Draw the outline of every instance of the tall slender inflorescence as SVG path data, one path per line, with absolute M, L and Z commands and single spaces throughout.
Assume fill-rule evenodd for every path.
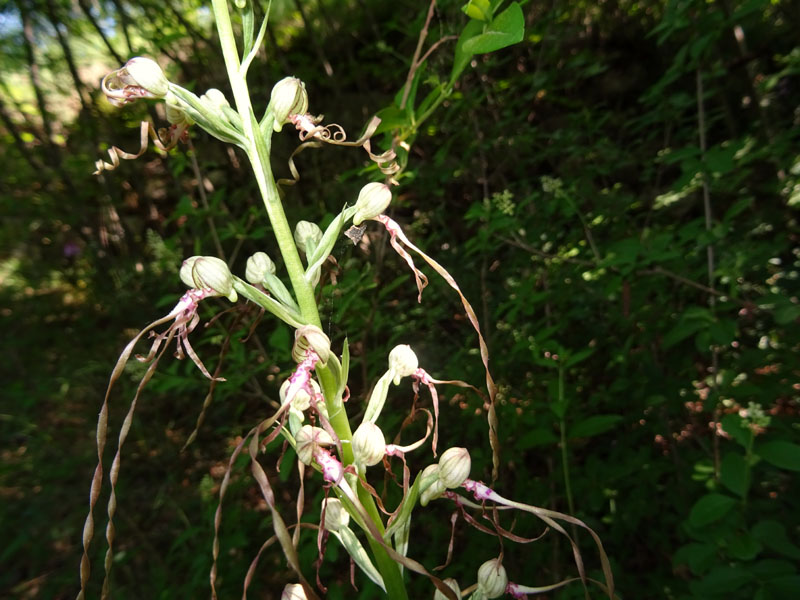
M 223 142 L 237 145 L 248 157 L 278 249 L 275 260 L 258 251 L 247 260 L 244 279 L 237 277 L 223 259 L 206 256 L 187 257 L 180 270 L 180 279 L 189 289 L 170 313 L 142 330 L 124 350 L 114 370 L 98 424 L 98 464 L 92 484 L 90 510 L 85 527 L 80 599 L 89 581 L 89 548 L 94 528 L 93 511 L 102 483 L 102 453 L 106 438 L 108 397 L 140 337 L 163 324 L 170 324 L 164 332 L 157 333 L 150 353 L 140 359 L 150 364 L 140 387 L 148 380 L 169 342 L 176 339 L 180 358 L 185 352 L 215 385 L 225 380 L 208 372 L 187 338 L 199 322 L 198 304 L 209 297 L 254 304 L 295 330 L 291 375 L 281 384 L 279 409 L 263 417 L 236 446 L 220 488 L 210 578 L 212 595 L 215 599 L 222 504 L 238 456 L 247 449 L 254 478 L 269 509 L 275 535 L 296 581 L 283 587 L 281 600 L 304 600 L 325 592 L 321 582 L 311 586 L 306 576 L 312 565 L 301 565 L 297 547 L 308 531 L 301 519 L 306 497 L 300 493 L 293 527 L 287 525 L 259 456 L 266 443 L 280 436 L 294 451 L 301 474 L 316 470 L 320 476 L 305 483 L 304 494 L 313 485 L 326 491 L 316 535 L 321 557 L 330 536 L 335 537 L 367 579 L 391 599 L 407 600 L 406 583 L 409 571 L 430 579 L 436 599 L 462 597 L 458 581 L 441 579 L 409 556 L 411 518 L 415 509 L 442 498 L 455 504 L 459 511 L 476 511 L 496 520 L 494 506 L 513 508 L 537 516 L 575 544 L 558 521 L 584 527 L 583 523 L 566 515 L 507 500 L 479 481 L 469 479 L 473 466 L 468 448 L 455 445 L 437 455 L 440 415 L 438 386 L 452 385 L 482 393 L 463 381 L 436 379 L 423 369 L 410 345 L 400 344 L 388 352 L 388 364 L 365 403 L 349 402 L 347 341 L 331 340 L 322 329 L 316 299 L 322 272 L 338 239 L 345 233 L 356 242 L 366 227 L 377 223 L 389 232 L 391 245 L 411 269 L 421 299 L 428 278 L 414 265 L 414 254 L 440 274 L 458 294 L 468 318 L 477 333 L 487 381 L 490 431 L 495 470 L 498 466 L 494 384 L 488 369 L 488 351 L 473 310 L 449 272 L 410 241 L 398 224 L 384 214 L 392 202 L 392 189 L 402 172 L 413 135 L 395 130 L 393 148 L 377 155 L 370 146 L 370 136 L 381 121 L 373 118 L 361 139 L 350 142 L 339 125 L 324 125 L 308 112 L 310 100 L 304 82 L 289 75 L 275 84 L 261 120 L 257 118 L 245 78 L 267 28 L 266 16 L 257 34 L 254 28 L 255 7 L 251 0 L 237 0 L 233 8 L 224 0 L 211 1 L 234 102 L 214 88 L 199 96 L 168 80 L 155 60 L 137 57 L 103 79 L 103 92 L 117 106 L 145 99 L 165 102 L 170 127 L 156 133 L 151 123 L 142 124 L 142 147 L 136 155 L 112 147 L 110 163 L 98 161 L 98 171 L 114 169 L 121 159 L 132 159 L 146 151 L 148 136 L 162 149 L 176 145 L 194 124 Z M 301 220 L 291 227 L 270 164 L 270 137 L 290 123 L 297 128 L 302 147 L 329 144 L 363 147 L 385 179 L 364 183 L 356 197 L 350 198 L 324 230 L 316 223 Z M 469 18 L 456 48 L 452 78 L 417 116 L 416 127 L 445 99 L 472 54 L 499 49 L 522 38 L 522 12 L 516 1 L 500 12 L 498 2 L 471 0 L 464 9 Z M 410 444 L 388 443 L 380 424 L 392 385 L 407 402 L 412 414 L 426 416 L 425 435 Z M 479 567 L 472 598 L 497 598 L 507 590 L 519 595 L 534 588 L 509 583 L 501 558 L 493 558 Z M 395 479 L 400 502 L 388 508 L 367 479 L 382 468 L 403 474 Z M 115 488 L 124 429 L 112 471 L 104 597 L 108 597 L 116 500 Z M 404 457 L 411 452 L 423 452 L 430 440 L 431 459 L 429 465 L 413 477 Z M 609 595 L 613 596 L 611 573 L 597 536 Z M 244 33 L 241 45 L 236 42 L 232 18 L 239 18 Z M 415 55 L 407 87 L 424 60 Z M 421 387 L 429 392 L 430 404 L 418 398 Z M 497 537 L 517 538 L 497 525 Z M 581 561 L 577 561 L 579 576 L 587 584 Z M 462 489 L 476 498 L 477 504 L 456 491 Z M 467 521 L 488 532 L 474 516 Z M 500 45 L 490 34 L 504 33 Z M 130 426 L 137 391 L 125 428 Z M 425 42 L 426 24 L 419 45 Z

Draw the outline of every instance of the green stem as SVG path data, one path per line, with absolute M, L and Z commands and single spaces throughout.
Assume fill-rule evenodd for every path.
M 573 516 L 575 512 L 569 471 L 565 416 L 566 410 L 564 406 L 565 397 L 564 396 L 564 369 L 561 363 L 559 365 L 558 392 L 558 402 L 559 406 L 564 407 L 562 415 L 560 418 L 560 435 L 561 457 L 563 473 L 569 513 Z

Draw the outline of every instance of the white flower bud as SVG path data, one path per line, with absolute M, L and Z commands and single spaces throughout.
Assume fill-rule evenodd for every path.
M 151 98 L 160 98 L 165 97 L 169 89 L 169 83 L 160 67 L 154 60 L 144 57 L 136 57 L 129 60 L 123 68 L 127 75 L 120 73 L 120 77 L 125 84 L 137 86 L 149 93 Z
M 281 600 L 307 600 L 307 596 L 301 584 L 287 584 L 284 588 L 281 595 Z
M 439 479 L 445 487 L 451 489 L 459 487 L 469 475 L 471 467 L 471 459 L 467 448 L 453 447 L 445 451 L 439 458 Z
M 324 526 L 327 531 L 338 531 L 340 528 L 347 527 L 350 519 L 350 515 L 344 508 L 340 500 L 336 498 L 326 498 L 322 504 L 322 512 L 324 515 Z
M 288 122 L 290 117 L 294 115 L 302 115 L 306 113 L 308 109 L 308 96 L 303 82 L 294 77 L 287 77 L 276 83 L 272 90 L 270 101 L 270 109 L 274 117 L 273 129 L 277 132 L 281 130 L 282 126 Z
M 453 590 L 458 598 L 461 598 L 461 592 L 460 587 L 458 583 L 454 578 L 448 578 L 443 581 L 451 590 Z M 442 592 L 437 589 L 434 595 L 434 600 L 448 600 L 446 596 Z
M 299 430 L 296 437 L 296 451 L 301 462 L 308 465 L 312 463 L 313 455 L 318 447 L 331 445 L 334 443 L 332 438 L 328 432 L 321 428 L 308 425 L 304 425 Z
M 296 393 L 291 401 L 293 408 L 299 411 L 305 411 L 310 407 L 311 401 L 311 397 L 305 389 L 301 388 Z M 282 405 L 287 402 L 286 393 L 291 381 L 288 379 L 283 382 L 280 388 L 279 393 L 280 400 Z M 312 388 L 316 395 L 320 393 L 320 388 L 317 382 L 313 379 L 309 381 Z
M 330 339 L 317 327 L 313 325 L 306 325 L 299 328 L 295 331 L 295 342 L 292 351 L 293 358 L 298 364 L 304 360 L 306 350 L 311 349 L 318 355 L 321 363 L 326 364 L 330 355 Z
M 504 568 L 498 559 L 492 559 L 482 564 L 478 571 L 478 589 L 482 591 L 487 598 L 491 599 L 499 597 L 504 593 L 508 583 L 508 578 Z
M 382 183 L 374 182 L 366 185 L 360 191 L 357 201 L 355 205 L 356 211 L 353 217 L 353 225 L 358 226 L 365 220 L 376 217 L 384 212 L 391 202 L 392 196 L 390 188 Z
M 398 385 L 403 377 L 410 376 L 415 373 L 418 367 L 418 361 L 417 357 L 409 345 L 398 345 L 389 353 L 389 369 L 393 374 L 393 384 Z
M 352 439 L 352 447 L 356 463 L 371 466 L 378 464 L 382 460 L 386 450 L 386 445 L 384 436 L 380 428 L 372 422 L 366 421 L 359 426 L 354 433 Z
M 233 287 L 233 276 L 225 262 L 215 257 L 195 256 L 184 261 L 180 270 L 180 278 L 187 286 L 196 289 L 209 289 L 219 295 L 227 297 L 232 302 L 237 302 L 238 296 Z
M 323 237 L 323 233 L 319 226 L 314 223 L 307 221 L 299 221 L 295 227 L 294 238 L 296 245 L 308 256 L 312 253 Z
M 261 284 L 264 280 L 267 274 L 276 274 L 276 266 L 266 253 L 262 252 L 257 252 L 248 258 L 246 265 L 245 279 L 252 284 Z

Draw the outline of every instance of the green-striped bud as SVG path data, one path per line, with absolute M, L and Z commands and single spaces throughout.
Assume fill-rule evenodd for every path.
M 508 582 L 508 578 L 506 572 L 499 559 L 492 559 L 482 564 L 478 571 L 478 589 L 489 599 L 497 598 L 505 592 Z
M 322 504 L 322 514 L 324 514 L 324 528 L 329 531 L 337 531 L 349 525 L 350 516 L 343 506 L 340 500 L 336 498 L 326 498 Z
M 288 122 L 290 117 L 294 115 L 302 115 L 306 113 L 308 109 L 308 96 L 303 82 L 295 77 L 287 77 L 276 83 L 272 90 L 269 107 L 274 117 L 273 128 L 276 132 L 281 130 L 282 126 Z
M 265 252 L 256 252 L 247 259 L 245 277 L 248 282 L 252 284 L 262 284 L 267 274 L 276 274 L 276 265 Z
M 360 192 L 355 207 L 356 211 L 353 217 L 353 225 L 358 226 L 365 220 L 376 217 L 384 212 L 391 202 L 392 196 L 390 188 L 382 183 L 375 182 L 365 185 Z
M 218 295 L 227 297 L 232 302 L 236 302 L 238 298 L 237 294 L 233 287 L 233 276 L 225 262 L 215 257 L 201 256 L 194 256 L 184 261 L 180 270 L 180 278 L 189 288 L 211 290 Z
M 384 436 L 380 428 L 372 422 L 367 421 L 361 423 L 354 433 L 352 439 L 352 447 L 354 456 L 356 463 L 368 466 L 372 466 L 381 462 L 386 451 L 386 445 Z
M 323 233 L 319 226 L 314 223 L 307 221 L 299 221 L 295 228 L 294 235 L 294 239 L 297 246 L 301 250 L 309 257 L 313 254 L 314 250 L 322 239 Z
M 415 354 L 409 345 L 398 345 L 389 353 L 389 369 L 393 376 L 393 383 L 398 386 L 402 378 L 413 375 L 418 368 L 418 360 Z
M 439 478 L 441 482 L 446 488 L 453 489 L 459 487 L 469 475 L 471 467 L 471 459 L 467 448 L 453 447 L 445 451 L 439 458 Z
M 129 60 L 123 68 L 127 73 L 128 78 L 123 74 L 119 74 L 124 81 L 130 85 L 134 85 L 144 89 L 154 97 L 165 97 L 169 89 L 169 83 L 159 65 L 154 60 L 144 57 L 136 57 Z

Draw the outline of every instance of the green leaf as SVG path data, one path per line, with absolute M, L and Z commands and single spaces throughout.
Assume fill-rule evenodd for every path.
M 474 19 L 487 22 L 491 20 L 492 16 L 492 8 L 489 0 L 470 0 L 466 5 L 462 7 L 462 11 L 472 19 Z
M 523 450 L 538 446 L 555 444 L 558 443 L 559 439 L 552 431 L 552 430 L 541 427 L 529 431 L 519 439 L 515 445 L 516 449 Z
M 596 415 L 578 422 L 568 429 L 569 438 L 573 438 L 590 437 L 604 433 L 614 428 L 616 424 L 622 420 L 622 417 L 618 415 Z
M 721 519 L 729 512 L 733 509 L 737 502 L 734 498 L 726 495 L 711 493 L 702 497 L 695 503 L 690 512 L 688 522 L 694 527 L 703 527 Z
M 472 54 L 480 54 L 492 52 L 520 42 L 524 35 L 524 19 L 521 7 L 518 3 L 514 2 L 504 11 L 495 17 L 482 33 L 466 41 L 463 50 Z
M 739 532 L 728 540 L 727 552 L 730 557 L 738 560 L 749 561 L 754 559 L 762 550 L 762 544 L 746 532 Z
M 721 468 L 720 477 L 722 484 L 734 493 L 741 497 L 744 497 L 749 486 L 747 474 L 747 466 L 744 457 L 738 453 L 734 452 L 730 452 L 725 455 L 721 463 Z
M 783 469 L 795 471 L 800 471 L 800 445 L 780 440 L 777 440 L 758 445 L 756 451 L 759 456 L 767 462 L 773 465 Z
M 694 596 L 701 597 L 718 596 L 725 593 L 736 591 L 753 580 L 753 575 L 741 568 L 730 566 L 721 566 L 714 569 L 699 582 L 694 582 L 689 586 Z
M 743 424 L 742 419 L 738 414 L 728 414 L 723 416 L 720 422 L 725 433 L 729 434 L 734 440 L 743 446 L 748 446 L 753 435 L 751 430 Z
M 683 564 L 688 565 L 693 574 L 700 575 L 706 572 L 716 561 L 716 557 L 717 549 L 715 545 L 707 543 L 690 543 L 679 548 L 675 553 L 672 560 L 674 567 Z
M 752 529 L 751 533 L 753 537 L 761 542 L 768 548 L 777 553 L 796 560 L 800 560 L 800 548 L 790 541 L 787 535 L 784 525 L 774 520 L 765 520 L 757 523 Z

